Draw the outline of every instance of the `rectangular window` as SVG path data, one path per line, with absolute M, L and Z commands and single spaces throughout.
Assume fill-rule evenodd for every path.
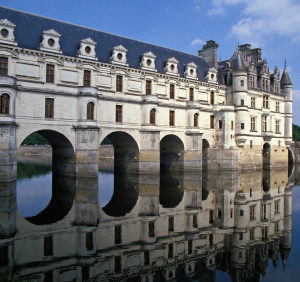
M 280 214 L 280 200 L 275 200 L 275 214 Z
M 197 216 L 198 215 L 193 215 L 193 227 L 196 228 L 198 227 Z
M 46 98 L 45 101 L 45 117 L 48 118 L 54 118 L 54 99 L 52 98 Z
M 149 237 L 154 237 L 155 235 L 155 223 L 154 221 L 150 221 L 148 224 L 148 233 Z
M 115 273 L 117 274 L 121 273 L 121 267 L 122 269 L 121 262 L 121 256 L 115 256 Z
M 276 102 L 276 109 L 275 109 L 278 114 L 280 112 L 279 107 L 279 102 Z
M 222 120 L 219 120 L 219 129 L 222 129 Z
M 45 271 L 44 278 L 44 282 L 53 282 L 53 271 L 51 270 L 46 272 Z
M 245 127 L 244 123 L 241 123 L 241 130 L 244 130 L 245 128 Z
M 93 234 L 92 232 L 88 232 L 87 234 L 86 232 L 86 249 L 89 250 L 93 250 Z
M 244 106 L 244 99 L 241 99 L 241 106 Z
M 210 95 L 210 104 L 213 105 L 214 103 L 214 92 L 211 92 Z
M 119 75 L 117 75 L 116 78 L 116 92 L 123 92 L 123 76 Z
M 6 57 L 0 57 L 0 76 L 7 76 L 8 74 L 8 58 Z
M 150 253 L 147 249 L 145 252 L 144 250 L 144 265 L 149 265 L 150 263 Z
M 89 280 L 90 276 L 89 273 L 89 267 L 87 266 L 82 266 L 82 281 Z
M 117 225 L 119 226 L 115 226 L 115 244 L 120 244 L 122 241 L 122 232 L 121 225 Z
M 174 217 L 172 216 L 171 215 L 168 219 L 168 230 L 169 232 L 173 232 L 174 230 Z
M 251 205 L 253 206 L 250 206 L 250 219 L 251 221 L 255 220 L 255 205 Z
M 250 231 L 250 240 L 254 240 L 254 228 L 251 228 Z
M 173 256 L 173 244 L 169 244 L 168 247 L 168 258 L 172 258 Z
M 170 126 L 174 126 L 175 124 L 175 112 L 174 111 L 170 111 L 169 114 L 169 124 Z
M 214 127 L 214 115 L 211 115 L 210 118 L 210 128 L 213 129 Z
M 146 95 L 151 95 L 152 93 L 152 81 L 150 80 L 146 80 Z
M 269 97 L 265 95 L 263 97 L 263 108 L 268 109 L 269 107 Z
M 239 234 L 239 240 L 243 240 L 243 233 L 241 231 Z
M 262 131 L 265 132 L 267 131 L 267 116 L 262 116 Z
M 278 232 L 279 230 L 279 223 L 277 220 L 275 223 L 275 232 Z
M 213 234 L 209 234 L 209 246 L 212 247 L 214 243 L 214 241 Z
M 262 204 L 262 218 L 265 219 L 266 219 L 266 204 Z
M 256 131 L 256 118 L 255 117 L 251 117 L 251 131 Z
M 116 105 L 116 122 L 122 122 L 122 105 Z
M 251 108 L 255 108 L 255 102 L 256 102 L 254 97 L 251 97 Z
M 90 87 L 91 83 L 91 71 L 89 70 L 84 70 L 84 77 L 83 86 L 86 87 Z
M 276 120 L 275 123 L 275 133 L 279 134 L 280 132 L 280 120 Z
M 244 216 L 244 210 L 240 210 L 240 216 Z
M 175 85 L 174 84 L 170 84 L 170 99 L 174 99 L 175 97 Z
M 241 80 L 241 87 L 244 87 L 244 80 Z
M 262 240 L 264 241 L 268 239 L 268 228 L 269 227 L 265 226 L 263 227 L 262 228 Z
M 209 215 L 209 223 L 213 223 L 214 219 L 214 211 L 212 210 L 210 210 Z
M 44 256 L 52 256 L 53 254 L 53 237 L 51 236 L 47 236 L 45 237 L 44 238 Z
M 1 246 L 0 249 L 0 267 L 5 267 L 7 266 L 9 262 L 8 257 L 8 246 Z
M 47 64 L 46 67 L 46 82 L 49 83 L 54 83 L 54 70 L 55 66 L 51 64 Z
M 192 240 L 188 240 L 188 254 L 191 254 L 193 250 L 192 249 Z
M 231 130 L 235 129 L 234 128 L 234 121 L 231 121 Z
M 189 88 L 189 101 L 193 101 L 194 99 L 194 88 Z

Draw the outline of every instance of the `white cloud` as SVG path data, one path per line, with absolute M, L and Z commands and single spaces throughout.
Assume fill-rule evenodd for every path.
M 201 39 L 199 38 L 195 38 L 190 44 L 190 46 L 195 47 L 193 46 L 202 45 L 206 43 Z
M 288 36 L 293 40 L 300 40 L 300 5 L 299 1 L 289 0 L 212 0 L 212 6 L 208 13 L 210 15 L 218 13 L 221 14 L 226 14 L 226 10 L 232 6 L 240 4 L 242 8 L 241 18 L 231 29 L 230 35 L 235 37 L 242 41 L 245 41 L 256 44 L 263 42 L 267 37 L 275 35 L 284 36 Z

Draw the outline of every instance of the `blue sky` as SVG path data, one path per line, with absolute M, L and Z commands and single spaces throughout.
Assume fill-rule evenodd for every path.
M 300 70 L 300 0 L 188 0 L 71 0 L 1 0 L 1 5 L 85 26 L 174 49 L 196 54 L 206 40 L 212 39 L 219 43 L 218 57 L 222 59 L 230 58 L 238 44 L 250 43 L 254 47 L 262 47 L 263 57 L 268 60 L 270 71 L 273 72 L 275 65 L 282 71 L 286 57 L 289 72 L 294 86 L 294 97 L 293 108 L 294 123 L 300 125 Z

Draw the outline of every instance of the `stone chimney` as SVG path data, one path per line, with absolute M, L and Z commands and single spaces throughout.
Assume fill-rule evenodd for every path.
M 220 46 L 215 41 L 211 40 L 208 40 L 201 50 L 198 51 L 198 55 L 202 57 L 207 62 L 210 67 L 215 67 L 213 68 L 217 69 L 217 48 Z

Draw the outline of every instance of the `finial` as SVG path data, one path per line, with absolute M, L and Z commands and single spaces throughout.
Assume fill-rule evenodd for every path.
M 286 68 L 286 59 L 285 57 L 284 67 Z

